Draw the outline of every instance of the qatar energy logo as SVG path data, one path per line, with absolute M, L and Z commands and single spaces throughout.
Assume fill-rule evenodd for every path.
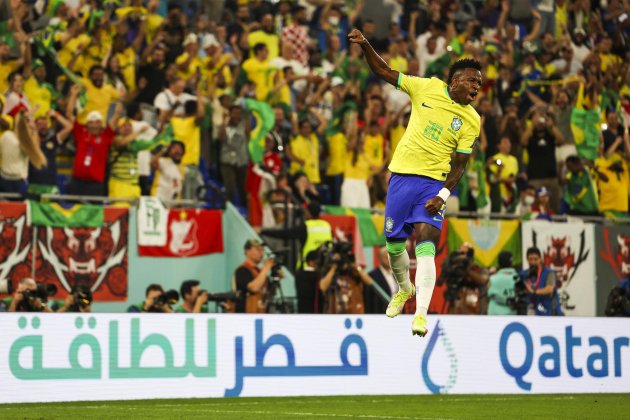
M 422 357 L 421 369 L 424 382 L 428 389 L 434 394 L 446 394 L 452 389 L 456 382 L 457 378 L 458 365 L 456 354 L 444 328 L 438 321 L 432 334 Z M 447 364 L 449 373 L 445 383 L 442 385 L 437 383 L 431 376 L 429 368 L 429 362 L 434 352 L 438 346 L 442 349 L 435 354 L 441 354 L 442 357 L 446 356 L 448 360 Z M 439 373 L 443 373 L 444 363 L 438 364 L 433 363 L 431 371 L 435 374 L 437 372 L 436 367 L 439 371 Z M 439 376 L 445 376 L 442 374 Z

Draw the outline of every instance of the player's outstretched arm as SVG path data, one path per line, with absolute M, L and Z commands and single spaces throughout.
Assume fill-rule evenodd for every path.
M 370 68 L 378 77 L 397 87 L 399 72 L 392 69 L 386 63 L 374 50 L 368 41 L 364 36 L 361 31 L 354 29 L 347 35 L 350 42 L 359 44 L 363 51 L 367 62 Z
M 470 155 L 468 154 L 456 152 L 453 160 L 452 161 L 451 169 L 446 178 L 443 190 L 448 190 L 445 196 L 447 197 L 459 182 L 465 171 Z M 446 200 L 442 195 L 442 190 L 438 195 L 430 199 L 426 202 L 425 207 L 429 213 L 433 215 L 438 213 L 441 209 Z

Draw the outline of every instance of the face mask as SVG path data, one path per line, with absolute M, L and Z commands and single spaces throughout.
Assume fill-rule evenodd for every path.
M 337 26 L 339 23 L 339 18 L 335 16 L 331 16 L 330 18 L 329 16 L 328 22 L 333 26 Z
M 534 197 L 530 196 L 525 196 L 524 201 L 525 204 L 531 206 L 534 202 L 535 201 Z

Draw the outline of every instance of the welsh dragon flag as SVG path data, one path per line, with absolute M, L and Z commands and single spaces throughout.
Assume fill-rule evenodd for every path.
M 497 266 L 499 253 L 503 251 L 510 251 L 514 257 L 514 262 L 517 266 L 521 261 L 521 246 L 520 222 L 516 220 L 480 220 L 468 219 L 448 218 L 446 222 L 448 223 L 448 230 L 447 241 L 449 253 L 456 250 L 464 243 L 467 242 L 473 245 L 475 252 L 475 260 L 484 267 Z

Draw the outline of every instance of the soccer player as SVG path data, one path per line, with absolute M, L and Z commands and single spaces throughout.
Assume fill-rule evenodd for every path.
M 385 310 L 388 317 L 395 317 L 401 312 L 407 300 L 416 295 L 416 311 L 412 324 L 412 333 L 423 337 L 427 334 L 426 317 L 436 279 L 435 255 L 443 220 L 446 200 L 464 173 L 466 165 L 480 132 L 480 117 L 470 104 L 475 100 L 482 82 L 480 62 L 472 59 L 462 59 L 451 65 L 447 84 L 436 78 L 412 77 L 391 69 L 375 51 L 360 31 L 354 29 L 348 36 L 350 42 L 359 44 L 371 69 L 377 76 L 408 94 L 412 103 L 412 111 L 409 123 L 389 166 L 392 175 L 390 180 L 385 213 L 385 225 L 386 245 L 394 275 L 400 287 Z M 406 251 L 406 239 L 415 231 L 417 266 L 414 287 L 409 280 L 409 258 Z

